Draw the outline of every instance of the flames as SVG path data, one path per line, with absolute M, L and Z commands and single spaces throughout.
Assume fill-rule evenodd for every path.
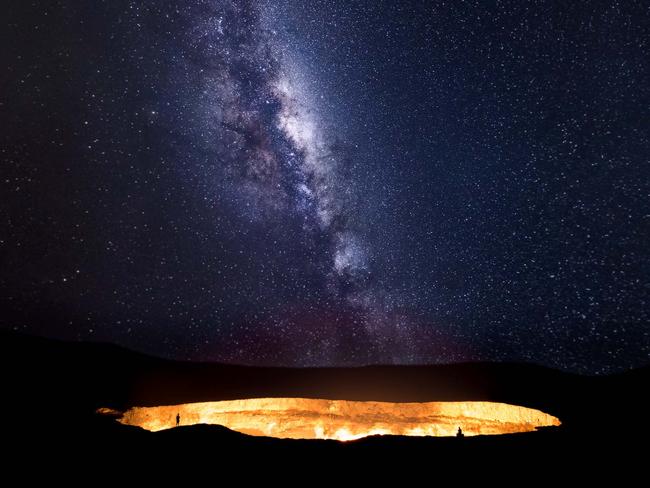
M 251 435 L 283 438 L 352 440 L 371 435 L 438 436 L 454 436 L 460 426 L 465 435 L 501 434 L 531 431 L 540 426 L 556 426 L 561 423 L 557 418 L 534 409 L 500 403 L 486 402 L 450 402 L 400 403 L 292 398 L 255 398 L 249 399 L 196 403 L 153 407 L 133 407 L 122 414 L 106 409 L 100 409 L 99 413 L 117 416 L 121 423 L 140 427 L 152 431 L 156 431 L 175 427 L 178 414 L 181 425 L 206 424 L 219 424 L 236 431 Z

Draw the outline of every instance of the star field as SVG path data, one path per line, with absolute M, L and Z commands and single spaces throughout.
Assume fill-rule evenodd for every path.
M 254 364 L 303 366 L 449 362 L 475 360 L 531 362 L 577 372 L 602 374 L 647 364 L 650 356 L 650 135 L 649 14 L 644 2 L 407 2 L 236 0 L 50 2 L 46 5 L 11 0 L 3 5 L 0 93 L 0 291 L 1 327 L 54 337 L 113 342 L 166 357 Z

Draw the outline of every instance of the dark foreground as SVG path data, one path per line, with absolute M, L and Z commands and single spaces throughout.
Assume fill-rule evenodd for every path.
M 399 468 L 407 477 L 437 473 L 448 476 L 501 478 L 509 473 L 527 473 L 529 481 L 544 475 L 560 480 L 565 469 L 590 479 L 605 470 L 621 478 L 645 470 L 647 453 L 650 367 L 608 377 L 583 377 L 529 365 L 480 363 L 443 366 L 377 366 L 361 368 L 322 368 L 314 369 L 260 368 L 165 361 L 104 344 L 68 343 L 1 332 L 1 347 L 5 424 L 3 439 L 10 452 L 3 459 L 14 466 L 39 465 L 44 462 L 58 465 L 64 474 L 92 468 L 106 474 L 126 468 L 159 475 L 190 467 L 193 473 L 246 465 L 248 470 L 236 472 L 246 477 L 263 475 L 262 466 L 290 473 L 308 469 L 317 477 L 347 476 L 350 469 L 357 476 L 380 477 Z M 496 401 L 536 408 L 560 418 L 562 426 L 531 433 L 458 439 L 448 438 L 377 436 L 351 442 L 286 440 L 246 436 L 219 426 L 190 426 L 154 433 L 123 425 L 94 413 L 99 406 L 123 410 L 132 405 L 157 405 L 265 396 L 390 401 L 450 401 L 475 400 Z

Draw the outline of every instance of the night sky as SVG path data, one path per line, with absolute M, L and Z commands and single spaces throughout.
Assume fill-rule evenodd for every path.
M 0 8 L 0 327 L 63 339 L 106 341 L 165 357 L 290 366 L 434 363 L 476 360 L 531 362 L 582 373 L 606 373 L 650 363 L 650 17 L 646 1 L 458 1 L 252 0 L 50 1 L 5 0 Z

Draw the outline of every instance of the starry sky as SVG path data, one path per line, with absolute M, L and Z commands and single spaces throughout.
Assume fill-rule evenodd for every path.
M 582 373 L 607 373 L 647 364 L 650 357 L 650 15 L 643 1 L 448 1 L 270 0 L 32 1 L 6 0 L 0 8 L 0 196 L 0 327 L 63 339 L 106 341 L 165 357 L 264 365 L 305 366 L 474 361 L 524 361 Z

